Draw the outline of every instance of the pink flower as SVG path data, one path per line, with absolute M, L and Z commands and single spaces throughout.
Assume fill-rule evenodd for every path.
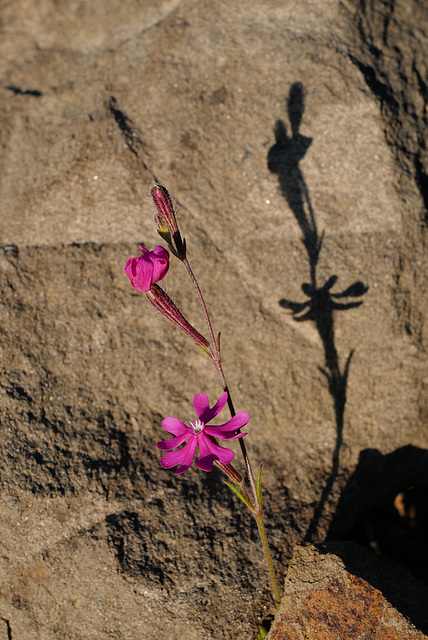
M 232 417 L 227 423 L 217 426 L 207 426 L 207 423 L 220 413 L 227 401 L 228 393 L 224 392 L 214 406 L 210 409 L 207 394 L 199 393 L 194 396 L 193 405 L 198 418 L 188 426 L 176 418 L 168 417 L 162 421 L 163 429 L 175 435 L 172 439 L 158 442 L 157 447 L 163 451 L 167 451 L 160 461 L 161 466 L 166 469 L 181 465 L 173 474 L 177 475 L 183 473 L 191 466 L 197 446 L 199 446 L 200 455 L 196 464 L 199 469 L 209 472 L 213 467 L 213 462 L 217 460 L 224 464 L 230 463 L 234 456 L 233 451 L 219 446 L 212 438 L 218 438 L 226 440 L 244 437 L 247 433 L 237 433 L 238 430 L 249 422 L 249 413 L 242 411 Z M 176 447 L 187 441 L 184 447 L 175 451 L 171 451 Z
M 126 262 L 125 271 L 132 285 L 138 292 L 149 291 L 152 284 L 164 278 L 168 272 L 169 266 L 169 256 L 168 252 L 164 247 L 158 246 L 152 251 L 147 250 L 144 246 L 141 245 L 142 255 L 137 258 L 131 258 Z

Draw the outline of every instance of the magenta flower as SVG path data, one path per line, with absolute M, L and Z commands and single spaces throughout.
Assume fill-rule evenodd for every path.
M 226 440 L 244 437 L 247 433 L 237 433 L 237 430 L 246 425 L 249 420 L 249 413 L 242 411 L 232 417 L 227 423 L 217 426 L 206 426 L 222 410 L 227 401 L 227 392 L 224 392 L 214 406 L 210 409 L 208 397 L 205 393 L 199 393 L 194 396 L 193 405 L 198 418 L 188 426 L 176 418 L 168 417 L 162 421 L 163 428 L 176 436 L 170 440 L 157 442 L 157 447 L 163 451 L 167 451 L 160 461 L 161 466 L 166 469 L 181 465 L 174 473 L 176 475 L 184 473 L 191 465 L 198 445 L 201 452 L 196 464 L 199 469 L 209 472 L 213 467 L 213 462 L 217 460 L 224 464 L 230 463 L 234 456 L 234 452 L 220 446 L 215 442 L 214 437 Z M 185 446 L 178 450 L 171 451 L 186 441 Z
M 169 255 L 167 250 L 163 246 L 158 246 L 152 251 L 147 250 L 144 246 L 141 245 L 142 255 L 136 258 L 131 258 L 126 262 L 125 271 L 132 285 L 138 292 L 149 291 L 152 285 L 166 276 L 169 268 Z

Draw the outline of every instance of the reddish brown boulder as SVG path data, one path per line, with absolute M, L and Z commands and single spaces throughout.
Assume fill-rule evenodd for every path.
M 342 640 L 346 639 L 385 640 L 421 640 L 427 636 L 415 627 L 397 607 L 407 614 L 413 614 L 416 610 L 409 609 L 404 593 L 411 599 L 422 597 L 421 586 L 408 575 L 404 576 L 398 566 L 385 563 L 356 545 L 345 544 L 331 545 L 331 551 L 338 551 L 342 557 L 330 552 L 328 545 L 319 550 L 309 545 L 296 548 L 285 585 L 285 592 L 279 612 L 268 636 L 268 640 Z M 371 583 L 387 583 L 403 584 L 400 601 L 393 604 L 383 592 Z M 346 565 L 352 565 L 359 558 L 366 579 L 346 569 Z M 425 622 L 416 613 L 414 622 L 423 627 Z M 394 601 L 394 595 L 387 595 Z

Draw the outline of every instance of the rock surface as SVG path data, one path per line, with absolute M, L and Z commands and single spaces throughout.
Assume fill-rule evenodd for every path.
M 151 248 L 159 244 L 147 191 L 155 179 L 167 185 L 180 203 L 179 222 L 222 344 L 225 370 L 237 410 L 250 412 L 248 447 L 255 467 L 263 460 L 268 534 L 281 583 L 295 543 L 345 537 L 369 509 L 391 506 L 398 492 L 428 487 L 427 442 L 427 308 L 426 197 L 427 12 L 422 2 L 283 1 L 279 2 L 202 1 L 124 2 L 27 0 L 3 5 L 0 17 L 0 203 L 1 362 L 0 635 L 15 639 L 143 638 L 239 640 L 255 636 L 272 603 L 255 525 L 216 472 L 208 475 L 193 469 L 178 478 L 160 468 L 155 443 L 163 437 L 161 419 L 168 415 L 191 420 L 193 394 L 203 390 L 214 401 L 222 391 L 208 361 L 178 331 L 154 313 L 126 279 L 122 269 L 141 241 Z M 178 305 L 201 332 L 204 324 L 192 288 L 176 260 L 164 283 Z
M 428 593 L 427 586 L 416 581 L 398 566 L 383 562 L 356 545 L 347 543 L 323 546 L 318 550 L 311 545 L 296 547 L 285 584 L 285 594 L 267 640 L 299 640 L 303 639 L 330 640 L 342 640 L 346 638 L 370 638 L 374 640 L 422 640 L 427 637 L 406 620 L 390 602 L 405 610 L 422 613 L 418 620 L 418 624 L 428 629 L 428 617 L 424 606 Z M 401 587 L 394 592 L 394 584 Z M 391 599 L 385 597 L 385 590 Z M 379 588 L 373 587 L 374 582 Z

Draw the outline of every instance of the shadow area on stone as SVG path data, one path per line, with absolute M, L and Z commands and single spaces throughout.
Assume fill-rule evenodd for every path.
M 368 449 L 361 452 L 358 465 L 343 491 L 327 535 L 327 540 L 356 542 L 372 550 L 370 563 L 355 562 L 352 555 L 341 554 L 339 542 L 338 551 L 332 551 L 341 557 L 348 571 L 364 579 L 381 591 L 390 603 L 424 633 L 428 635 L 428 552 L 427 548 L 428 530 L 428 450 L 409 445 L 385 455 L 375 449 Z M 385 567 L 393 567 L 386 571 Z
M 290 311 L 296 322 L 313 321 L 322 341 L 324 352 L 324 367 L 319 367 L 327 382 L 329 392 L 333 402 L 336 427 L 336 440 L 332 458 L 331 468 L 305 536 L 305 542 L 316 540 L 321 517 L 339 471 L 339 459 L 343 438 L 344 418 L 347 395 L 347 384 L 350 366 L 354 351 L 350 351 L 342 366 L 335 342 L 334 315 L 335 311 L 345 311 L 359 307 L 362 303 L 361 297 L 368 291 L 368 287 L 361 281 L 356 281 L 341 292 L 333 292 L 333 288 L 338 279 L 338 275 L 332 275 L 320 285 L 317 273 L 318 262 L 323 243 L 325 232 L 319 232 L 309 190 L 299 164 L 306 154 L 312 142 L 312 138 L 301 135 L 299 131 L 305 107 L 305 92 L 302 83 L 296 82 L 290 88 L 286 106 L 292 135 L 288 135 L 286 123 L 279 119 L 275 126 L 275 144 L 269 149 L 267 161 L 269 170 L 278 175 L 279 187 L 302 232 L 302 241 L 308 257 L 310 282 L 303 282 L 300 287 L 308 300 L 301 302 L 283 298 L 278 302 L 281 307 Z
M 375 0 L 355 0 L 352 21 L 355 41 L 349 54 L 349 59 L 361 72 L 370 91 L 379 102 L 387 140 L 395 155 L 398 164 L 407 173 L 412 175 L 424 204 L 420 222 L 425 228 L 428 223 L 428 175 L 426 153 L 427 120 L 425 113 L 428 93 L 424 62 L 427 55 L 427 44 L 426 31 L 428 27 L 428 14 L 425 3 L 418 0 L 383 0 L 379 3 Z

